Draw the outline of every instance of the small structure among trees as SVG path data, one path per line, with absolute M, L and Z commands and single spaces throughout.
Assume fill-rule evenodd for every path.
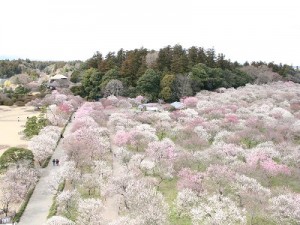
M 48 88 L 52 88 L 53 89 L 57 87 L 69 87 L 69 85 L 68 78 L 65 76 L 61 74 L 56 74 L 55 76 L 51 77 L 49 81 Z

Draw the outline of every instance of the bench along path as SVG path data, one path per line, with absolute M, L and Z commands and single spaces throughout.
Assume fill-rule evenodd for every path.
M 62 147 L 62 139 L 61 139 L 47 167 L 42 169 L 41 170 L 41 176 L 32 195 L 24 213 L 22 216 L 20 221 L 17 225 L 41 225 L 46 222 L 50 207 L 51 207 L 53 200 L 54 193 L 49 190 L 48 181 L 50 178 L 51 171 L 58 170 L 59 166 L 52 166 L 52 159 L 62 159 L 64 154 Z M 63 136 L 66 136 L 69 132 L 73 124 L 69 123 L 66 128 Z

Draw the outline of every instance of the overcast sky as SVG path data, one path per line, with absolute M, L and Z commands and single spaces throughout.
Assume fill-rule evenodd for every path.
M 209 48 L 214 47 L 217 53 L 223 53 L 231 60 L 241 62 L 257 60 L 279 62 L 296 65 L 300 65 L 300 0 L 275 0 L 271 1 L 263 0 L 176 0 L 105 0 L 25 0 L 0 0 L 0 57 L 8 57 L 27 58 L 35 60 L 85 60 L 98 51 L 105 55 L 109 51 L 117 51 L 121 48 L 128 50 L 143 47 L 157 50 L 168 45 L 181 44 L 185 49 L 194 46 Z

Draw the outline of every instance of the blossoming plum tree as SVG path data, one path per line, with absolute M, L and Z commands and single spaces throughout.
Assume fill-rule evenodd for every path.
M 2 188 L 0 197 L 1 207 L 4 213 L 7 215 L 10 209 L 11 205 L 15 203 L 19 203 L 23 200 L 30 189 L 37 183 L 38 179 L 38 171 L 30 167 L 26 164 L 19 164 L 15 166 L 11 166 L 6 172 L 2 178 L 1 181 Z
M 198 225 L 202 224 L 206 225 L 213 224 L 217 225 L 228 224 L 246 224 L 246 219 L 245 210 L 238 208 L 234 202 L 228 198 L 224 197 L 221 197 L 217 195 L 209 196 L 201 201 L 196 208 L 191 209 L 191 215 L 193 224 Z
M 103 217 L 103 204 L 101 200 L 97 199 L 90 198 L 88 199 L 81 199 L 78 203 L 78 215 L 76 220 L 76 224 L 80 224 L 99 225 L 103 225 L 107 224 L 107 223 Z
M 46 223 L 46 225 L 75 225 L 75 222 L 72 221 L 64 217 L 60 216 L 54 216 L 50 218 L 49 218 Z
M 291 193 L 286 193 L 288 194 L 284 194 L 271 198 L 270 201 L 270 206 L 269 211 L 274 218 L 282 224 L 299 224 L 300 222 L 300 196 L 299 194 Z

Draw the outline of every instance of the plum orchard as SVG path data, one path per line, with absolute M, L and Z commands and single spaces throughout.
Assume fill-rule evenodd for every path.
M 132 106 L 139 105 L 141 95 L 136 99 L 129 99 L 110 97 L 94 103 L 84 103 L 77 111 L 71 132 L 65 139 L 64 147 L 67 158 L 54 182 L 66 182 L 64 191 L 57 196 L 58 206 L 57 217 L 48 220 L 62 220 L 61 224 L 98 224 L 121 225 L 213 224 L 300 224 L 300 218 L 300 178 L 299 170 L 300 156 L 299 148 L 300 134 L 300 85 L 290 82 L 278 82 L 265 85 L 249 85 L 236 89 L 224 89 L 222 93 L 202 91 L 195 96 L 184 99 L 185 109 L 169 112 L 164 110 L 157 112 L 138 111 Z M 106 210 L 108 206 L 110 210 L 116 210 L 116 216 L 109 217 Z

